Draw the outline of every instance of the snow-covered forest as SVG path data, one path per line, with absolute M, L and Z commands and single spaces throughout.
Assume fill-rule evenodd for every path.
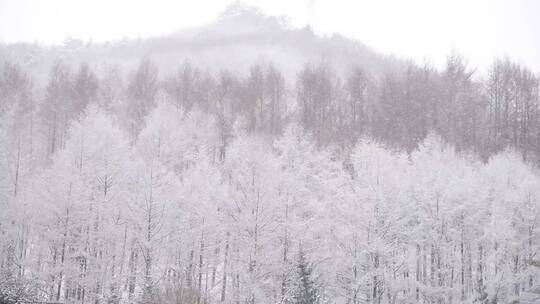
M 309 304 L 412 303 L 540 303 L 540 173 L 540 90 L 538 74 L 507 58 L 497 59 L 486 73 L 474 69 L 461 54 L 451 53 L 444 68 L 379 55 L 358 43 L 342 38 L 318 37 L 307 29 L 290 30 L 274 19 L 249 10 L 229 18 L 272 28 L 270 41 L 252 41 L 257 34 L 234 31 L 224 33 L 213 31 L 212 42 L 228 44 L 228 56 L 243 48 L 249 49 L 249 60 L 213 61 L 211 68 L 199 62 L 220 52 L 218 47 L 191 33 L 196 46 L 176 56 L 155 49 L 191 47 L 187 37 L 102 45 L 67 45 L 48 49 L 33 45 L 0 45 L 0 303 L 47 301 L 67 303 Z M 264 58 L 252 52 L 282 42 L 280 52 L 266 50 Z M 293 59 L 306 55 L 301 64 L 282 58 L 295 47 Z

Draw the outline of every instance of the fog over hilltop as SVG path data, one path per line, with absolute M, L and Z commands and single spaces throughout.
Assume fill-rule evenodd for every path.
M 146 57 L 151 58 L 165 74 L 173 72 L 175 66 L 187 61 L 200 68 L 214 72 L 224 69 L 229 69 L 236 72 L 247 73 L 251 64 L 267 64 L 271 62 L 283 71 L 289 79 L 294 79 L 298 71 L 308 62 L 325 62 L 330 63 L 341 72 L 349 72 L 351 66 L 362 65 L 371 72 L 378 73 L 403 64 L 400 60 L 379 54 L 374 50 L 358 41 L 352 40 L 336 34 L 330 37 L 322 37 L 313 33 L 309 27 L 299 29 L 290 27 L 286 17 L 276 17 L 266 16 L 257 8 L 237 3 L 230 5 L 212 24 L 182 30 L 159 37 L 140 39 L 127 39 L 102 43 L 94 43 L 67 36 L 62 46 L 45 46 L 23 43 L 4 45 L 0 47 L 0 60 L 21 62 L 24 66 L 42 72 L 42 76 L 46 75 L 48 68 L 55 60 L 60 59 L 74 65 L 84 62 L 99 70 L 112 65 L 118 65 L 129 70 L 136 66 L 141 58 Z

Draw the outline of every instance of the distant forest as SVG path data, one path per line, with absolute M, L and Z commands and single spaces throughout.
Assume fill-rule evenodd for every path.
M 364 135 L 375 139 L 391 148 L 411 152 L 431 132 L 435 132 L 458 150 L 473 153 L 486 160 L 492 155 L 507 148 L 512 148 L 519 152 L 525 160 L 536 164 L 540 159 L 540 100 L 538 78 L 531 70 L 508 59 L 496 59 L 485 77 L 469 67 L 461 55 L 453 54 L 448 56 L 445 69 L 438 70 L 428 65 L 421 66 L 410 62 L 403 68 L 376 76 L 372 75 L 360 66 L 353 66 L 346 77 L 342 77 L 327 63 L 306 64 L 298 73 L 295 81 L 290 84 L 274 65 L 252 65 L 245 77 L 226 70 L 213 74 L 184 62 L 171 75 L 160 75 L 157 67 L 150 58 L 143 58 L 136 69 L 124 75 L 114 67 L 99 78 L 86 63 L 74 68 L 58 59 L 51 67 L 46 87 L 36 87 L 32 81 L 31 74 L 16 63 L 4 63 L 2 77 L 2 115 L 24 125 L 36 125 L 48 143 L 42 158 L 50 157 L 63 144 L 69 123 L 80 116 L 91 102 L 113 115 L 134 141 L 145 123 L 145 118 L 158 102 L 165 101 L 187 111 L 195 109 L 214 117 L 218 122 L 222 139 L 225 146 L 235 123 L 242 123 L 247 131 L 274 137 L 278 137 L 289 122 L 299 123 L 322 147 L 333 143 L 345 151 Z

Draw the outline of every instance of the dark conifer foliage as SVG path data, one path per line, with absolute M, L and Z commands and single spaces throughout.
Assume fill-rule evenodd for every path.
M 314 276 L 311 263 L 306 260 L 305 254 L 303 250 L 300 250 L 298 254 L 298 259 L 296 267 L 296 275 L 295 279 L 291 282 L 293 291 L 293 298 L 291 303 L 300 304 L 314 304 L 319 303 L 318 287 L 314 280 Z

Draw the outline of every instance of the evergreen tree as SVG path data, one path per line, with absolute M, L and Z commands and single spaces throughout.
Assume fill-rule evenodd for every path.
M 293 294 L 292 303 L 299 304 L 311 304 L 318 303 L 319 296 L 317 288 L 316 283 L 313 278 L 313 271 L 311 263 L 308 262 L 302 249 L 300 249 L 297 267 L 297 275 L 296 282 L 293 283 L 293 287 L 294 289 Z

